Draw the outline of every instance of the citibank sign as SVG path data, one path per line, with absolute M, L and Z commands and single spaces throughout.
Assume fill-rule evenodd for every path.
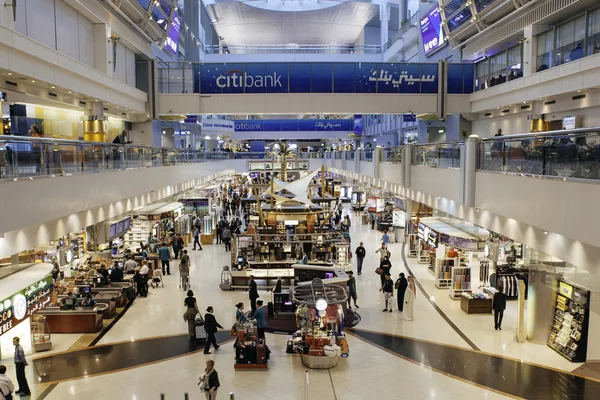
M 239 70 L 230 70 L 224 75 L 219 75 L 216 79 L 216 85 L 220 88 L 279 88 L 283 87 L 281 80 L 282 75 L 275 72 L 271 75 L 250 75 Z

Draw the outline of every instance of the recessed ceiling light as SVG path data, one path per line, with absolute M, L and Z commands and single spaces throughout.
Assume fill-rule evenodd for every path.
M 581 93 L 581 90 L 577 90 L 577 93 Z
M 37 81 L 33 80 L 30 82 L 34 83 Z
M 521 103 L 526 104 L 525 100 L 524 102 Z
M 53 89 L 57 88 L 55 86 L 51 86 L 52 90 Z
M 14 75 L 10 72 L 6 75 L 10 76 Z
M 71 94 L 73 92 L 69 91 L 68 90 L 68 94 Z

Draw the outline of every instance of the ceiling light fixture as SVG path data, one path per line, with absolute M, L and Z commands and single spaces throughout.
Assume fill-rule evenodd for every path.
M 69 91 L 68 90 L 68 94 L 71 94 L 73 92 Z
M 33 80 L 30 82 L 34 83 L 37 81 Z
M 10 76 L 14 75 L 10 72 L 6 75 Z
M 544 234 L 547 235 L 548 233 L 548 231 L 544 231 Z
M 55 86 L 51 86 L 52 90 L 53 89 L 57 88 Z

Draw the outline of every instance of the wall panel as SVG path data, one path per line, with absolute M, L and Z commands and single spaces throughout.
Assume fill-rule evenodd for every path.
M 77 60 L 79 60 L 80 57 L 78 13 L 61 0 L 56 0 L 56 19 L 58 22 L 56 26 L 56 50 L 64 54 Z
M 25 4 L 26 6 L 27 30 L 27 36 L 53 49 L 56 49 L 55 13 L 54 0 L 27 0 Z

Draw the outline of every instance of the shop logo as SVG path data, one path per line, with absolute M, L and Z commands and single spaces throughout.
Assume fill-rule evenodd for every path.
M 216 85 L 220 88 L 263 88 L 263 87 L 278 88 L 282 88 L 281 78 L 282 76 L 276 72 L 271 75 L 256 75 L 254 76 L 243 73 L 239 70 L 230 70 L 224 75 L 219 75 L 216 79 Z
M 21 294 L 17 294 L 13 299 L 13 307 L 14 315 L 17 320 L 21 320 L 22 319 L 26 316 L 27 312 L 27 300 L 25 296 Z

